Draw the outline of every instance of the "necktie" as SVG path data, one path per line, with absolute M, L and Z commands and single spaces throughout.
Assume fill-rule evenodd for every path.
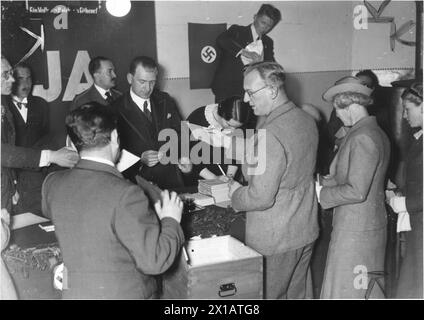
M 150 110 L 148 108 L 148 102 L 146 101 L 144 101 L 143 106 L 143 111 L 146 116 L 151 123 L 152 120 L 152 116 Z
M 17 105 L 19 110 L 23 109 L 21 108 L 24 107 L 26 108 L 27 103 L 25 103 L 15 100 L 16 105 Z
M 110 91 L 107 91 L 105 94 L 107 98 L 106 99 L 107 103 L 110 104 L 113 102 L 113 99 L 111 94 Z

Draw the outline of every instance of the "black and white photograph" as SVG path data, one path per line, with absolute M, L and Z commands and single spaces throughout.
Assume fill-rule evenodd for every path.
M 205 318 L 217 316 L 271 319 L 268 301 L 279 308 L 278 300 L 423 300 L 423 1 L 301 1 L 152 1 L 120 0 L 64 1 L 1 0 L 1 239 L 0 300 L 149 300 L 161 319 Z

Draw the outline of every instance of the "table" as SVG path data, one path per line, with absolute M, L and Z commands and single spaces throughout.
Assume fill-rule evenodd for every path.
M 232 208 L 222 208 L 214 206 L 209 206 L 201 210 L 192 212 L 185 212 L 182 218 L 181 225 L 187 240 L 194 236 L 200 236 L 203 238 L 207 238 L 213 235 L 231 235 L 244 243 L 245 217 L 245 213 L 236 213 Z M 5 259 L 6 264 L 10 272 L 20 299 L 61 299 L 61 292 L 53 288 L 53 273 L 51 267 L 44 270 L 30 268 L 26 268 L 26 272 L 19 270 L 14 263 Z M 57 241 L 54 232 L 46 232 L 37 225 L 33 225 L 21 229 L 13 230 L 11 234 L 10 246 L 16 245 L 23 250 L 40 246 L 57 245 Z
M 62 259 L 53 257 L 48 260 L 40 260 L 39 268 L 34 266 L 39 262 L 25 260 L 25 262 L 13 259 L 11 255 L 2 255 L 15 285 L 19 299 L 25 300 L 42 299 L 61 299 L 61 292 L 53 288 L 53 267 Z M 37 225 L 34 225 L 11 231 L 11 237 L 8 251 L 17 246 L 21 250 L 12 250 L 21 254 L 27 251 L 33 251 L 29 248 L 40 248 L 51 247 L 56 250 L 58 248 L 57 241 L 54 232 L 46 232 Z

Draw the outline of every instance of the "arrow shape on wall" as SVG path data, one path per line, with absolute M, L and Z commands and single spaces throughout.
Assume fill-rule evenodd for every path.
M 364 1 L 364 3 L 366 7 L 372 16 L 373 18 L 378 19 L 381 15 L 384 10 L 390 2 L 392 0 L 384 0 L 377 11 L 370 3 L 365 0 Z
M 415 42 L 413 41 L 409 41 L 399 38 L 410 30 L 415 26 L 415 22 L 411 20 L 402 25 L 397 31 L 396 28 L 396 24 L 394 23 L 391 24 L 391 29 L 390 42 L 391 50 L 394 51 L 395 47 L 395 41 L 397 41 L 405 45 L 410 46 L 415 46 Z
M 45 41 L 44 34 L 44 28 L 42 23 L 41 25 L 40 32 L 40 36 L 37 35 L 26 28 L 24 27 L 20 27 L 21 31 L 22 30 L 37 40 L 33 46 L 24 56 L 18 63 L 24 61 L 29 57 L 36 51 L 39 46 L 42 52 L 43 50 L 44 52 L 44 45 Z

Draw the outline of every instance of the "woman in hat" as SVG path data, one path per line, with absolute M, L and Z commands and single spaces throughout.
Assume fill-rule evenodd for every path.
M 406 231 L 406 246 L 405 255 L 402 260 L 396 298 L 423 299 L 423 178 L 423 139 L 422 135 L 423 119 L 423 88 L 422 83 L 415 82 L 402 94 L 402 100 L 404 111 L 403 115 L 412 129 L 419 130 L 414 135 L 414 139 L 410 146 L 406 160 L 405 171 L 404 175 L 405 179 L 404 187 L 401 195 L 393 197 L 388 201 L 393 210 L 400 215 L 409 217 L 410 225 L 410 231 Z
M 377 124 L 375 117 L 369 115 L 366 107 L 373 101 L 370 97 L 372 90 L 361 83 L 360 79 L 350 76 L 341 79 L 324 93 L 323 99 L 332 103 L 337 115 L 349 130 L 340 145 L 339 149 L 330 166 L 330 174 L 317 184 L 317 193 L 319 201 L 323 209 L 333 208 L 333 226 L 321 292 L 321 298 L 328 299 L 364 299 L 368 283 L 367 272 L 383 271 L 386 240 L 386 217 L 384 183 L 390 155 L 390 146 L 388 138 Z M 383 297 L 375 285 L 372 297 Z

